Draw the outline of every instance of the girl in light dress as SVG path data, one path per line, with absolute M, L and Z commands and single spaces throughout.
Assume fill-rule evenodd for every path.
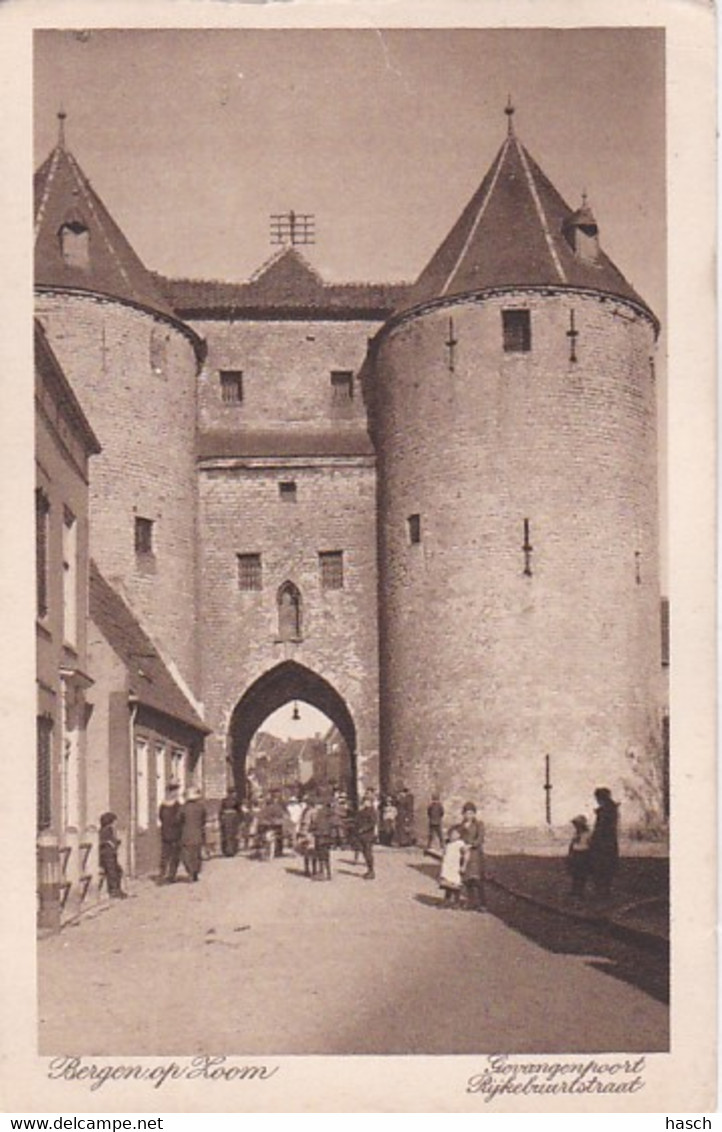
M 464 866 L 466 853 L 466 846 L 458 827 L 453 827 L 449 832 L 440 870 L 439 884 L 444 892 L 444 907 L 460 908 L 460 900 L 463 887 L 462 871 Z

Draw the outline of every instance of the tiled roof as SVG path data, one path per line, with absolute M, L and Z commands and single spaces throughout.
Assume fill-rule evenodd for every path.
M 218 458 L 277 457 L 374 456 L 374 449 L 368 434 L 360 428 L 346 430 L 324 431 L 295 431 L 287 430 L 246 432 L 242 431 L 213 431 L 201 432 L 198 437 L 198 455 L 200 459 Z
M 117 591 L 106 581 L 95 563 L 90 564 L 90 616 L 126 667 L 129 675 L 130 692 L 145 706 L 183 723 L 199 732 L 210 733 L 209 728 L 204 723 L 169 671 L 154 645 Z
M 514 134 L 510 133 L 469 204 L 397 309 L 398 313 L 438 299 L 497 288 L 534 286 L 594 290 L 625 298 L 648 311 L 650 310 L 612 262 L 601 250 L 594 263 L 577 256 L 567 237 L 570 224 L 593 220 L 588 209 L 574 213 Z
M 94 190 L 74 157 L 59 144 L 36 173 L 34 178 L 35 252 L 35 285 L 69 288 L 100 294 L 136 303 L 174 318 L 174 312 L 154 278 L 142 263 Z M 63 224 L 74 224 L 88 230 L 88 267 L 69 265 L 63 257 L 59 233 Z
M 361 284 L 357 283 L 327 284 L 295 248 L 286 248 L 273 257 L 248 282 L 238 283 L 196 280 L 173 280 L 155 276 L 156 282 L 163 289 L 168 301 L 181 316 L 198 318 L 229 314 L 292 315 L 325 314 L 340 317 L 358 316 L 379 319 L 387 317 L 401 300 L 409 284 Z

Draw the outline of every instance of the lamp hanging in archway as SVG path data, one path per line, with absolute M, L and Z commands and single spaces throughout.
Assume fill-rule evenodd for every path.
M 300 712 L 299 707 L 297 702 L 294 703 L 292 714 L 292 719 L 295 723 L 295 721 L 300 721 L 301 715 L 300 717 Z

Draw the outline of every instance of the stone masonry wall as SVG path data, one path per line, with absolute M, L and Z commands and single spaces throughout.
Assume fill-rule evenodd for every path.
M 545 755 L 551 759 L 552 823 L 565 824 L 579 811 L 591 813 L 593 788 L 605 784 L 625 803 L 622 817 L 631 822 L 638 808 L 629 786 L 649 792 L 643 776 L 632 781 L 630 751 L 652 756 L 659 738 L 660 645 L 656 459 L 656 394 L 650 358 L 655 343 L 651 324 L 627 304 L 591 295 L 518 293 L 433 308 L 393 327 L 380 341 L 374 396 L 379 481 L 382 752 L 391 786 L 405 780 L 424 809 L 432 790 L 440 789 L 450 816 L 470 797 L 492 826 L 543 827 L 545 823 Z M 531 351 L 504 353 L 501 310 L 521 306 L 531 310 Z M 529 519 L 531 577 L 524 574 L 524 520 Z M 421 543 L 410 544 L 407 519 L 420 514 Z M 578 333 L 575 362 L 570 360 L 569 325 L 573 307 Z M 449 315 L 457 341 L 453 373 L 448 364 Z
M 355 321 L 231 321 L 209 320 L 194 324 L 197 332 L 208 339 L 208 355 L 199 383 L 199 428 L 211 430 L 244 429 L 274 430 L 355 429 L 365 426 L 365 413 L 360 391 L 356 386 L 351 404 L 341 405 L 334 402 L 330 375 L 332 370 L 345 370 L 357 373 L 365 357 L 368 339 L 378 328 L 379 322 Z M 243 403 L 236 405 L 223 404 L 220 391 L 219 370 L 240 370 L 243 374 Z
M 359 775 L 363 782 L 377 779 L 378 751 L 377 594 L 375 469 L 371 458 L 331 458 L 314 461 L 219 462 L 206 461 L 200 472 L 200 513 L 202 534 L 201 613 L 203 648 L 203 693 L 208 722 L 216 734 L 206 743 L 204 770 L 207 795 L 219 797 L 227 784 L 228 729 L 235 704 L 258 677 L 284 660 L 294 660 L 327 680 L 346 702 L 357 729 Z M 289 580 L 302 592 L 302 639 L 298 644 L 279 641 L 277 596 L 280 585 Z M 344 588 L 337 590 L 322 589 L 318 556 L 320 551 L 343 551 Z M 237 554 L 261 554 L 262 590 L 243 592 L 239 587 Z M 296 481 L 296 502 L 284 502 L 279 495 L 279 481 Z
M 111 584 L 119 585 L 145 626 L 191 689 L 197 692 L 196 563 L 197 474 L 195 465 L 196 363 L 191 341 L 177 327 L 151 314 L 111 300 L 59 293 L 41 293 L 36 304 L 52 345 L 101 444 L 102 452 L 93 462 L 91 485 L 91 552 Z M 153 555 L 138 555 L 135 551 L 134 525 L 136 515 L 153 521 Z

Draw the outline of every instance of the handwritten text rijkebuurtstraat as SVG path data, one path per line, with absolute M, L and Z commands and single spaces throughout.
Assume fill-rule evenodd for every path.
M 533 1097 L 543 1095 L 556 1095 L 593 1096 L 637 1093 L 644 1088 L 645 1057 L 612 1060 L 586 1059 L 562 1061 L 518 1061 L 506 1055 L 493 1055 L 486 1058 L 486 1068 L 468 1079 L 466 1093 L 483 1095 L 485 1103 L 505 1097 Z

